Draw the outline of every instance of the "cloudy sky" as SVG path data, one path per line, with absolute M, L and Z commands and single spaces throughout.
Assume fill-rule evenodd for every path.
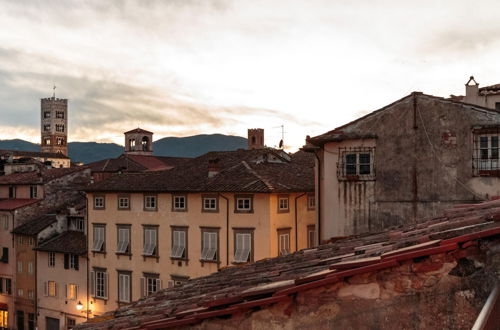
M 273 147 L 280 139 L 280 124 L 285 126 L 285 143 L 292 149 L 302 146 L 306 135 L 317 135 L 383 106 L 414 91 L 441 96 L 464 93 L 464 84 L 472 73 L 482 86 L 500 83 L 500 18 L 500 1 L 444 1 L 260 0 L 68 1 L 40 1 L 2 0 L 0 4 L 0 139 L 16 137 L 38 142 L 40 98 L 51 96 L 53 83 L 57 85 L 56 96 L 69 99 L 70 119 L 70 141 L 93 141 L 122 143 L 124 131 L 138 126 L 155 132 L 155 139 L 167 136 L 185 136 L 204 133 L 219 133 L 246 136 L 246 128 L 261 127 L 266 130 L 266 143 Z

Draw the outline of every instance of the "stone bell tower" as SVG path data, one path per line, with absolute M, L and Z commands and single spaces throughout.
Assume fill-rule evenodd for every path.
M 252 129 L 248 129 L 248 140 L 247 138 L 248 144 L 248 149 L 259 149 L 264 148 L 264 129 L 260 128 L 256 128 Z
M 125 134 L 125 154 L 146 155 L 153 155 L 153 143 L 152 139 L 153 133 L 139 128 L 123 133 Z
M 68 155 L 67 139 L 68 135 L 68 100 L 56 98 L 54 93 L 53 97 L 41 99 L 41 152 L 60 153 L 66 156 Z

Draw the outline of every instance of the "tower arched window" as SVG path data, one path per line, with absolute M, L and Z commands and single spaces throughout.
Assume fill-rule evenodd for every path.
M 149 138 L 146 136 L 145 135 L 142 139 L 141 143 L 142 147 L 143 152 L 144 151 L 148 151 L 149 149 Z

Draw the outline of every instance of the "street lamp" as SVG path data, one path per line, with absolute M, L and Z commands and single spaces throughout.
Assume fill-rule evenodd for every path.
M 78 311 L 82 311 L 83 307 L 83 303 L 82 305 L 81 301 L 78 301 L 77 306 L 76 304 L 76 308 Z

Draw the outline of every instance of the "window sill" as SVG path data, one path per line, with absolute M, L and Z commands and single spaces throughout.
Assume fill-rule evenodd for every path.
M 132 253 L 128 252 L 115 252 L 116 256 L 117 255 L 132 256 Z
M 160 257 L 158 256 L 160 255 L 145 255 L 143 254 L 142 256 L 144 260 L 149 259 L 156 259 L 157 263 L 158 262 Z
M 187 212 L 187 209 L 172 209 L 172 212 Z
M 236 265 L 243 265 L 248 264 L 254 261 L 239 262 L 233 261 L 232 260 L 231 264 Z
M 204 264 L 205 263 L 219 264 L 221 263 L 220 260 L 212 260 L 200 259 L 200 261 L 199 259 L 200 263 Z
M 143 211 L 150 212 L 156 212 L 159 210 L 156 208 L 144 208 Z
M 130 207 L 128 208 L 119 208 L 116 210 L 121 211 L 130 211 Z
M 500 177 L 500 170 L 479 170 L 477 174 L 477 176 L 495 177 Z
M 234 213 L 247 214 L 251 214 L 255 212 L 252 210 L 235 210 Z

